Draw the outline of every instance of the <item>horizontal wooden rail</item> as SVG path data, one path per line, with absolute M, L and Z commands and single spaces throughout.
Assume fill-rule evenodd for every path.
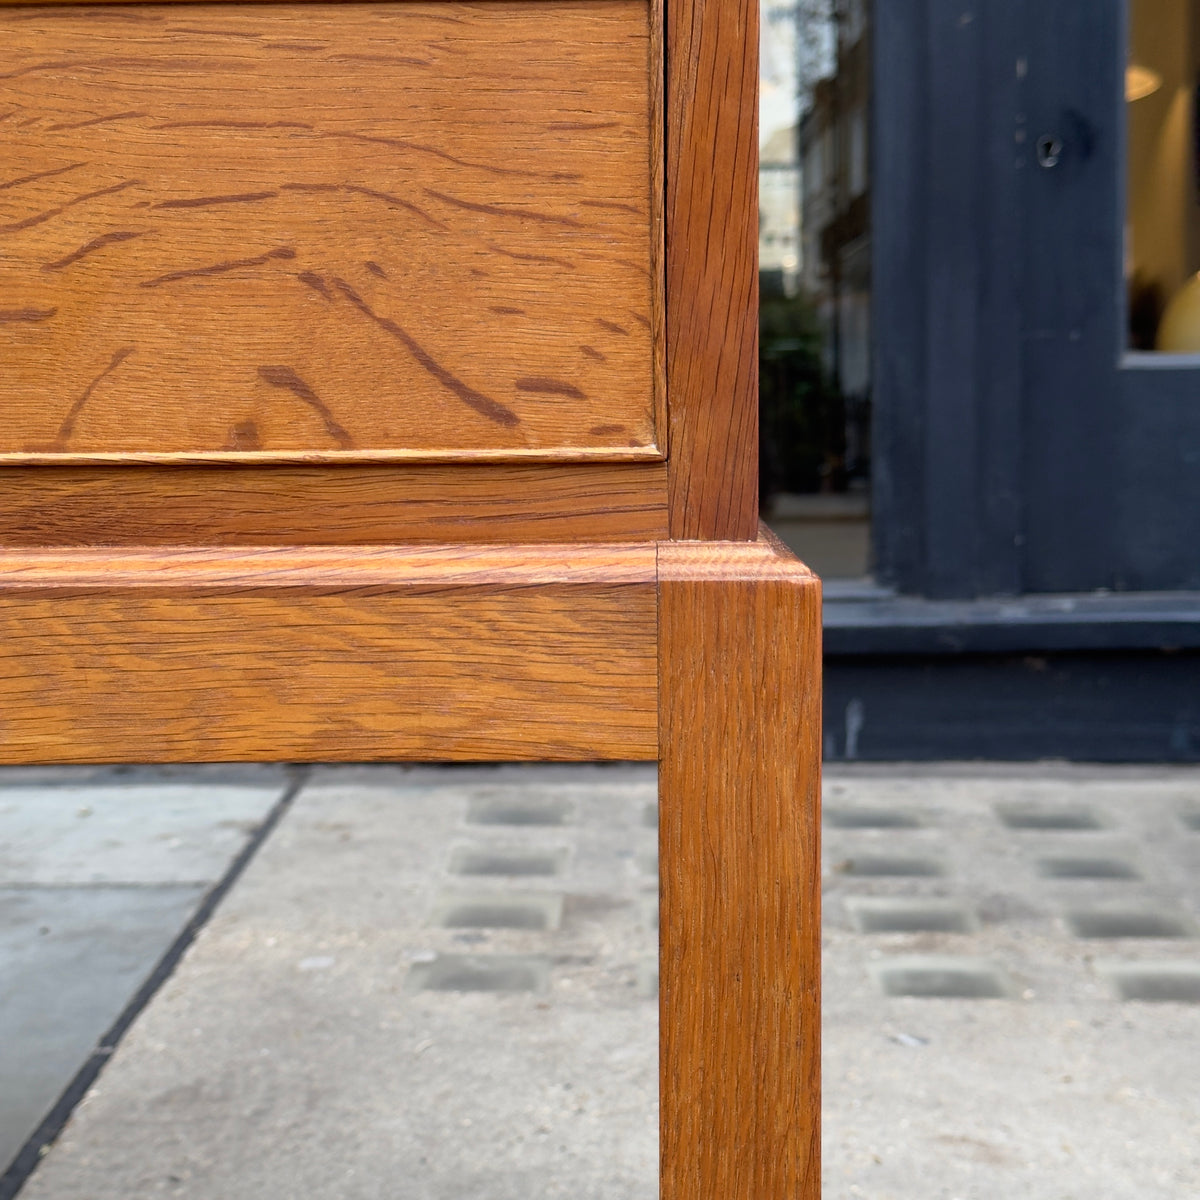
M 398 543 L 652 541 L 667 536 L 665 469 L 659 464 L 593 464 L 586 467 L 461 464 L 453 466 L 250 467 L 246 466 L 0 469 L 0 547 L 178 545 L 182 537 L 195 546 L 362 545 Z
M 656 549 L 650 544 L 621 546 L 399 547 L 354 550 L 277 548 L 254 550 L 29 551 L 0 553 L 0 762 L 490 760 L 653 759 L 656 755 Z
M 242 450 L 185 452 L 164 451 L 0 452 L 0 468 L 18 466 L 95 466 L 118 467 L 143 465 L 186 466 L 212 464 L 258 466 L 268 465 L 419 464 L 567 464 L 661 462 L 666 457 L 656 445 L 623 448 L 572 447 L 530 448 L 451 448 L 444 450 L 421 449 L 253 451 Z
M 427 3 L 431 0 L 148 0 L 154 3 L 171 5 L 178 4 L 211 4 L 216 3 L 239 4 L 249 3 L 288 4 L 327 3 L 359 4 L 364 3 Z M 64 0 L 0 0 L 0 7 L 65 7 Z M 126 7 L 134 7 L 130 0 L 70 0 L 70 5 L 110 5 Z M 529 3 L 561 4 L 562 0 L 524 0 Z M 584 3 L 602 4 L 606 0 L 583 0 Z M 512 0 L 484 0 L 485 4 L 491 2 L 500 3 Z M 133 0 L 140 8 L 147 0 Z

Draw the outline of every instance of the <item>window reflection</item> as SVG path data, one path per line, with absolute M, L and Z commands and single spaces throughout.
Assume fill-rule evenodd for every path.
M 1197 142 L 1197 103 L 1200 96 L 1200 5 L 1196 0 L 1130 0 L 1129 51 L 1125 80 L 1127 147 L 1126 281 L 1128 297 L 1128 345 L 1134 350 L 1200 354 L 1200 146 Z
M 761 432 L 760 471 L 764 515 L 778 534 L 825 577 L 859 577 L 868 574 L 870 425 L 870 0 L 798 0 L 784 7 L 767 3 L 763 9 L 760 133 Z

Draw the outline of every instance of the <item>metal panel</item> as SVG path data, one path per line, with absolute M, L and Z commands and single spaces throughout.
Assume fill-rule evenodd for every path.
M 1200 588 L 1200 366 L 1122 356 L 1124 4 L 1119 0 L 985 0 L 970 6 L 939 0 L 895 0 L 876 5 L 877 44 L 889 50 L 875 57 L 875 181 L 876 415 L 875 540 L 880 579 L 904 592 L 944 598 L 1035 592 Z M 1061 138 L 1064 149 L 1057 166 L 1038 166 L 1036 142 L 1043 133 Z
M 1041 655 L 1019 654 L 968 654 L 951 658 L 915 656 L 827 656 L 825 663 L 824 722 L 826 760 L 909 761 L 985 759 L 1029 762 L 1049 758 L 1103 762 L 1200 762 L 1200 707 L 1195 700 L 1200 654 L 1148 651 Z

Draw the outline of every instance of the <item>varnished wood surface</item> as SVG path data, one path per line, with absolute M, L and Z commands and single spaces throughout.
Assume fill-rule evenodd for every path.
M 210 544 L 241 545 L 499 542 L 652 541 L 666 536 L 666 471 L 661 463 L 574 466 L 460 465 L 455 466 L 223 467 L 40 467 L 0 469 L 0 547 Z
M 0 8 L 0 348 L 6 367 L 0 378 L 0 461 L 233 458 L 290 460 L 532 455 L 564 458 L 657 456 L 654 329 L 661 320 L 651 127 L 656 106 L 651 11 L 645 0 L 502 0 L 473 4 L 425 3 Z
M 0 555 L 0 762 L 314 761 L 653 758 L 656 752 L 655 549 L 647 547 L 390 548 L 349 553 L 317 550 L 133 552 L 10 552 Z
M 660 546 L 660 1014 L 661 1198 L 670 1200 L 819 1200 L 819 1144 L 819 903 L 820 623 L 819 584 L 807 570 L 765 545 L 667 545 Z
M 517 588 L 550 584 L 646 584 L 656 579 L 656 553 L 653 545 L 574 545 L 432 546 L 322 547 L 262 547 L 247 549 L 214 548 L 40 549 L 0 551 L 0 595 L 25 591 L 134 590 L 149 589 L 191 595 L 215 589 L 337 591 L 385 588 L 395 592 L 428 591 L 469 588 Z
M 63 0 L 0 0 L 0 7 L 34 7 L 46 9 L 75 8 L 82 6 L 114 6 L 126 8 L 130 7 L 129 0 L 73 0 L 68 4 L 64 4 Z M 214 0 L 158 0 L 160 3 L 173 6 L 182 5 L 211 4 Z M 329 3 L 350 5 L 354 4 L 396 2 L 396 0 L 324 0 Z M 256 3 L 277 4 L 299 4 L 312 2 L 309 0 L 252 0 Z M 560 0 L 529 0 L 529 2 L 551 4 L 560 2 Z M 223 0 L 227 3 L 237 4 L 249 2 L 249 0 Z M 406 4 L 414 0 L 398 0 Z M 493 0 L 478 0 L 483 3 L 489 3 Z
M 678 539 L 754 540 L 757 526 L 757 320 L 758 314 L 757 225 L 758 0 L 672 0 L 667 9 L 666 178 L 666 264 L 671 536 Z
M 667 327 L 665 281 L 666 260 L 665 251 L 665 168 L 666 148 L 665 144 L 666 0 L 649 0 L 650 40 L 648 68 L 650 96 L 649 159 L 650 177 L 650 233 L 651 283 L 653 291 L 651 338 L 652 342 L 653 392 L 655 403 L 655 448 L 665 460 L 669 449 L 669 423 L 667 379 Z

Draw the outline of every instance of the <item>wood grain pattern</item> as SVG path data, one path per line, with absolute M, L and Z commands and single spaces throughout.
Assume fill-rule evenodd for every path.
M 666 187 L 666 267 L 671 535 L 675 539 L 754 540 L 757 526 L 757 287 L 757 222 L 758 0 L 672 0 L 667 11 Z
M 150 589 L 181 594 L 197 594 L 215 589 L 336 591 L 359 588 L 387 588 L 398 593 L 484 587 L 504 588 L 562 584 L 643 584 L 655 581 L 656 560 L 653 546 L 595 544 L 560 546 L 507 544 L 502 546 L 437 545 L 425 547 L 385 546 L 346 549 L 338 547 L 264 547 L 249 549 L 178 547 L 169 550 L 148 548 L 0 551 L 0 592 Z
M 0 762 L 314 761 L 653 758 L 656 752 L 655 551 L 648 547 L 390 548 L 356 552 L 277 549 L 272 551 L 8 552 L 0 555 Z
M 283 460 L 491 457 L 657 457 L 654 328 L 661 321 L 650 127 L 655 106 L 648 0 L 496 0 L 491 3 L 239 4 L 0 9 L 0 126 L 5 144 L 0 196 L 1 461 L 246 459 Z
M 298 467 L 41 467 L 0 469 L 0 547 L 174 545 L 340 545 L 421 542 L 493 542 L 652 541 L 666 536 L 666 483 L 663 463 L 570 466 L 461 465 Z
M 819 929 L 820 602 L 818 581 L 802 566 L 765 545 L 709 546 L 666 543 L 660 546 L 660 1078 L 661 1200 L 819 1200 Z
M 666 262 L 665 237 L 666 224 L 665 209 L 666 31 L 665 0 L 649 0 L 650 43 L 649 48 L 650 127 L 649 131 L 651 283 L 654 290 L 651 317 L 655 410 L 656 448 L 665 460 L 668 451 L 669 425 L 667 378 L 667 345 L 665 280 Z

